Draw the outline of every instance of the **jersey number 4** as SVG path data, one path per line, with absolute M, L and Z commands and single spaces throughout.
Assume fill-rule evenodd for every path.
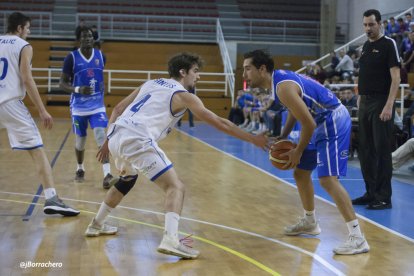
M 134 112 L 138 112 L 140 109 L 151 96 L 152 95 L 148 94 L 146 96 L 130 108 L 131 111 Z
M 0 57 L 0 71 L 2 68 L 2 71 L 0 75 L 0 81 L 4 79 L 6 77 L 8 69 L 8 60 L 6 58 L 2 57 L 1 59 Z M 4 66 L 1 66 L 2 65 Z

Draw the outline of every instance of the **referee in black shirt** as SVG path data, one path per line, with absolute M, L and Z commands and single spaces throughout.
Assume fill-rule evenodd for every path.
M 378 10 L 371 9 L 364 12 L 363 17 L 364 30 L 368 38 L 363 47 L 359 63 L 360 64 L 358 87 L 360 97 L 358 99 L 359 111 L 358 115 L 359 123 L 359 156 L 362 173 L 366 187 L 366 194 L 352 201 L 354 205 L 367 205 L 367 209 L 379 210 L 392 208 L 391 200 L 392 190 L 391 185 L 392 171 L 391 146 L 395 108 L 394 103 L 400 82 L 400 65 L 397 47 L 394 40 L 385 36 L 380 32 L 381 24 L 381 16 Z

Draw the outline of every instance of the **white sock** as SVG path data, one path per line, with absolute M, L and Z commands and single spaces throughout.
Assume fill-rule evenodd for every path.
M 95 222 L 100 225 L 102 225 L 104 222 L 106 218 L 114 208 L 113 208 L 109 206 L 104 202 L 103 201 L 98 212 L 95 218 Z
M 350 235 L 355 235 L 361 237 L 362 235 L 360 227 L 357 219 L 350 221 L 345 224 L 347 225 Z
M 165 214 L 165 231 L 168 236 L 176 238 L 177 236 L 178 238 L 178 226 L 180 218 L 180 217 L 177 213 L 171 212 L 169 212 Z
M 306 220 L 310 223 L 315 223 L 316 221 L 315 214 L 315 210 L 309 211 L 308 211 L 304 209 L 304 216 Z
M 102 165 L 103 169 L 104 178 L 107 174 L 110 174 L 110 163 L 106 163 Z
M 44 194 L 46 199 L 49 199 L 56 195 L 56 191 L 55 188 L 46 188 L 48 189 L 44 189 Z
M 77 164 L 77 170 L 81 170 L 79 169 L 84 170 L 84 166 L 83 163 L 81 164 Z

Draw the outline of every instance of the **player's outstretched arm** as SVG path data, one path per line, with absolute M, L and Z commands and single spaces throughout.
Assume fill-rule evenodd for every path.
M 268 141 L 267 137 L 263 134 L 259 135 L 253 135 L 242 130 L 230 121 L 226 119 L 220 117 L 215 114 L 206 108 L 200 99 L 196 96 L 192 94 L 188 93 L 177 93 L 174 97 L 173 103 L 183 104 L 182 108 L 188 108 L 195 116 L 213 126 L 219 130 L 233 136 L 243 140 L 251 143 L 263 149 L 268 149 Z
M 29 45 L 24 47 L 21 54 L 20 65 L 20 74 L 28 95 L 38 110 L 40 118 L 44 127 L 48 129 L 52 128 L 53 124 L 53 120 L 51 116 L 47 111 L 42 101 L 40 96 L 35 82 L 32 75 L 31 68 L 30 64 L 32 59 L 33 51 L 32 47 Z

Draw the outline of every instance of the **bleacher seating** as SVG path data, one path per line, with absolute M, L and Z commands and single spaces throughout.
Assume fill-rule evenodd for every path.
M 119 1 L 109 0 L 105 0 L 97 2 L 90 0 L 78 0 L 78 12 L 83 13 L 118 14 L 150 15 L 170 16 L 201 17 L 218 17 L 218 11 L 217 6 L 214 0 L 210 0 L 192 1 L 188 0 L 172 1 L 158 1 L 160 0 L 146 1 L 118 0 Z
M 5 10 L 12 11 L 23 11 L 44 12 L 52 12 L 53 8 L 54 8 L 55 0 L 15 0 L 13 1 L 4 1 L 6 2 L 1 1 L 0 4 L 0 10 L 5 11 Z
M 246 0 L 237 0 L 242 17 L 247 18 L 265 19 L 282 20 L 314 21 L 319 21 L 320 17 L 320 0 L 298 0 L 294 1 L 284 0 L 258 0 L 254 2 Z

